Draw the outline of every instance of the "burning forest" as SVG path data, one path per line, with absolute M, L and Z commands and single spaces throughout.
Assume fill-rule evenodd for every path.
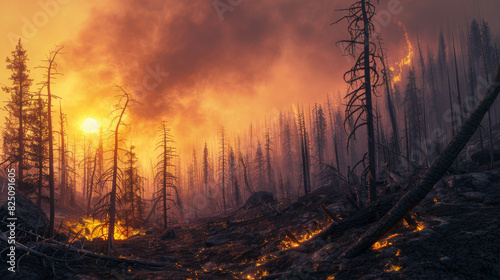
M 173 1 L 106 0 L 98 3 L 94 1 L 30 0 L 16 3 L 4 11 L 0 52 L 6 59 L 0 73 L 2 109 L 0 165 L 0 279 L 8 279 L 356 279 L 500 279 L 500 105 L 496 100 L 500 90 L 500 3 L 491 0 L 465 1 L 396 0 L 314 1 Z

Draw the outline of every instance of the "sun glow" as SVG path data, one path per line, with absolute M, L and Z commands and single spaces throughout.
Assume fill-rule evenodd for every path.
M 87 133 L 92 133 L 96 131 L 99 127 L 99 125 L 97 121 L 95 119 L 91 118 L 88 118 L 83 121 L 82 126 L 83 130 Z

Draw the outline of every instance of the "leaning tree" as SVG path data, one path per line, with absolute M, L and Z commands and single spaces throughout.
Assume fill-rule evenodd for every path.
M 360 254 L 369 248 L 376 242 L 390 231 L 410 213 L 410 211 L 422 201 L 451 166 L 471 138 L 480 126 L 482 120 L 489 111 L 500 92 L 500 66 L 497 71 L 496 77 L 493 82 L 486 91 L 483 98 L 479 104 L 464 122 L 448 145 L 422 177 L 414 186 L 410 188 L 407 192 L 388 213 L 377 222 L 372 225 L 371 228 L 352 245 L 344 250 L 340 250 L 335 254 L 339 257 L 352 257 Z

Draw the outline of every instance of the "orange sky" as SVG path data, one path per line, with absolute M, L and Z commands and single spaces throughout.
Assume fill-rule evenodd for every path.
M 223 21 L 218 15 L 211 0 L 184 1 L 176 0 L 106 0 L 102 1 L 54 0 L 11 1 L 1 12 L 0 39 L 0 56 L 7 57 L 13 49 L 14 38 L 20 36 L 31 60 L 32 78 L 39 83 L 42 73 L 40 69 L 34 69 L 56 45 L 64 45 L 64 54 L 57 59 L 63 76 L 58 79 L 53 88 L 54 94 L 61 96 L 63 109 L 68 115 L 70 133 L 82 138 L 81 122 L 88 117 L 105 120 L 116 99 L 113 84 L 123 85 L 138 102 L 130 109 L 127 120 L 133 120 L 129 137 L 139 149 L 139 153 L 150 154 L 155 143 L 156 129 L 163 118 L 170 123 L 180 149 L 190 149 L 195 143 L 200 148 L 205 138 L 213 138 L 223 124 L 230 130 L 247 130 L 250 121 L 260 120 L 294 104 L 323 102 L 327 94 L 345 90 L 341 75 L 350 65 L 335 46 L 335 42 L 348 36 L 343 27 L 330 25 L 340 14 L 333 12 L 351 1 L 317 0 L 313 1 L 285 0 L 268 1 L 246 0 L 223 14 Z M 403 11 L 396 16 L 408 27 L 411 33 L 418 28 L 421 39 L 432 44 L 437 36 L 436 25 L 446 25 L 457 14 L 471 13 L 470 18 L 480 13 L 486 17 L 498 10 L 498 1 L 478 0 L 480 8 L 473 1 L 441 1 L 437 4 L 430 0 L 412 1 L 400 0 Z M 382 30 L 387 48 L 401 50 L 390 54 L 397 59 L 404 58 L 405 37 L 400 26 L 392 23 Z M 2 66 L 0 70 L 0 83 L 7 84 L 10 73 Z M 387 10 L 387 1 L 381 1 L 382 10 Z M 462 2 L 470 6 L 466 10 L 456 2 Z M 1 94 L 0 101 L 6 101 L 6 94 Z M 491 23 L 496 30 L 499 20 Z M 447 13 L 451 14 L 449 19 L 442 17 Z

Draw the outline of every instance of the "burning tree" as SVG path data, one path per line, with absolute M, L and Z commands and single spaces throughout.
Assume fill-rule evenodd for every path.
M 372 98 L 376 87 L 382 85 L 383 78 L 380 77 L 377 64 L 381 59 L 377 51 L 377 45 L 371 39 L 372 34 L 374 34 L 374 27 L 372 20 L 375 15 L 375 7 L 370 0 L 360 0 L 351 5 L 348 9 L 341 9 L 349 14 L 341 18 L 336 23 L 346 19 L 348 26 L 348 31 L 351 37 L 349 40 L 343 40 L 339 42 L 348 44 L 344 50 L 346 53 L 356 59 L 355 64 L 349 71 L 344 74 L 344 79 L 349 86 L 348 94 L 345 97 L 348 101 L 346 108 L 346 115 L 344 124 L 347 128 L 351 124 L 352 128 L 347 141 L 349 147 L 349 141 L 355 136 L 358 129 L 363 126 L 367 125 L 368 159 L 368 166 L 369 198 L 372 203 L 376 198 L 376 165 L 374 127 L 374 118 L 372 102 Z M 358 46 L 362 46 L 362 51 L 358 54 Z

